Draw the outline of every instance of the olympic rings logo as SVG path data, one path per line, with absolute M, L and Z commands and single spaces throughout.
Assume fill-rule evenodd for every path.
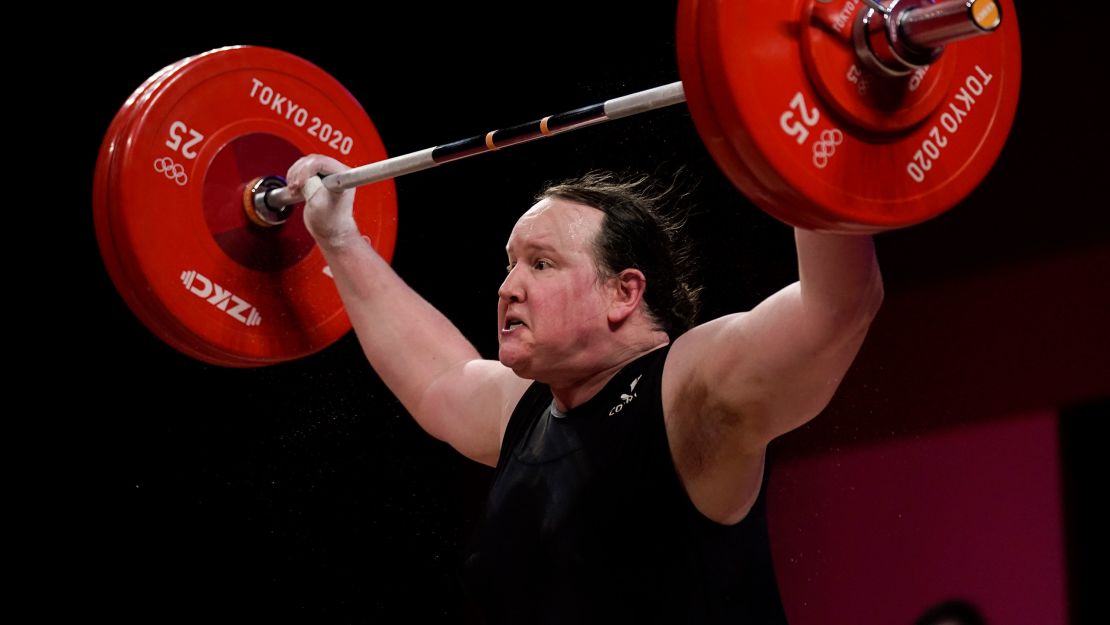
M 836 153 L 836 147 L 842 143 L 844 138 L 842 130 L 837 129 L 823 130 L 820 136 L 820 140 L 814 143 L 812 148 L 813 154 L 812 160 L 815 167 L 822 169 L 828 166 L 830 158 Z
M 174 180 L 178 186 L 185 186 L 188 182 L 188 177 L 183 166 L 169 157 L 162 157 L 154 161 L 153 166 L 156 172 L 163 173 L 169 179 Z

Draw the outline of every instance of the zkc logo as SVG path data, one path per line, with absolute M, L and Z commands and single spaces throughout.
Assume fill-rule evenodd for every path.
M 261 316 L 252 305 L 203 275 L 195 271 L 189 270 L 182 272 L 181 279 L 186 289 L 247 326 L 258 326 L 261 322 Z
M 630 388 L 628 393 L 623 393 L 620 395 L 621 403 L 619 403 L 612 408 L 608 414 L 611 416 L 618 413 L 623 410 L 624 407 L 632 402 L 637 396 L 635 392 L 635 388 L 642 376 L 642 374 L 636 377 L 631 383 Z

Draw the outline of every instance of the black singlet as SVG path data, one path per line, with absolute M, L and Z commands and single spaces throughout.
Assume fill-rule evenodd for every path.
M 533 383 L 510 416 L 483 523 L 479 526 L 464 563 L 463 573 L 468 590 L 485 622 L 500 624 L 660 623 L 781 625 L 786 623 L 773 571 L 766 526 L 764 488 L 746 518 L 733 526 L 719 525 L 700 514 L 687 497 L 672 462 L 663 417 L 661 386 L 663 366 L 669 346 L 647 354 L 625 366 L 593 399 L 561 416 L 551 410 L 552 394 L 546 385 Z

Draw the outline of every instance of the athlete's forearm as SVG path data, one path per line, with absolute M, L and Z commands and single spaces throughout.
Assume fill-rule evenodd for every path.
M 882 281 L 872 239 L 868 236 L 826 234 L 796 229 L 796 237 L 802 302 L 807 314 L 828 315 L 833 323 L 841 324 L 856 321 L 866 324 L 870 322 L 883 298 Z
M 415 413 L 424 392 L 443 372 L 464 362 L 480 358 L 475 348 L 446 317 L 407 285 L 364 239 L 359 237 L 346 243 L 322 246 L 322 251 L 331 269 L 351 323 L 370 363 L 386 384 L 418 420 L 422 417 Z

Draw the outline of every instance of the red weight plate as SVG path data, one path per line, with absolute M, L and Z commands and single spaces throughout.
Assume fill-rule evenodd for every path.
M 157 336 L 187 355 L 211 363 L 226 366 L 243 366 L 241 360 L 195 338 L 186 328 L 152 297 L 148 286 L 125 247 L 117 247 L 112 226 L 113 217 L 118 230 L 118 211 L 120 192 L 120 163 L 134 139 L 133 130 L 136 119 L 140 118 L 160 85 L 172 77 L 174 72 L 192 62 L 195 57 L 188 57 L 156 73 L 128 101 L 118 114 L 112 125 L 120 124 L 117 131 L 110 128 L 105 141 L 108 151 L 98 162 L 97 186 L 103 178 L 103 193 L 94 193 L 94 210 L 98 239 L 103 258 L 115 285 L 130 308 Z
M 93 193 L 93 205 L 94 227 L 103 260 L 110 276 L 118 287 L 122 274 L 109 226 L 109 182 L 112 158 L 119 152 L 121 135 L 131 118 L 131 114 L 152 84 L 155 84 L 177 64 L 172 64 L 163 68 L 149 78 L 130 95 L 113 118 L 102 142 L 94 172 Z M 128 306 L 133 304 L 128 300 Z
M 676 44 L 679 70 L 688 107 L 700 137 L 719 168 L 733 184 L 744 191 L 746 195 L 760 206 L 775 201 L 775 194 L 765 187 L 735 150 L 732 143 L 718 121 L 718 117 L 708 93 L 698 46 L 698 4 L 706 0 L 682 0 L 679 4 L 676 26 Z M 817 228 L 824 224 L 804 220 L 805 215 L 798 215 L 793 223 L 802 227 Z
M 867 100 L 837 101 L 837 107 L 829 104 L 836 90 L 816 87 L 824 70 L 807 69 L 805 48 L 816 41 L 806 29 L 828 27 L 811 13 L 814 0 L 730 2 L 703 0 L 697 6 L 698 49 L 704 84 L 718 125 L 760 185 L 752 190 L 742 187 L 766 211 L 789 223 L 837 232 L 872 232 L 912 225 L 938 215 L 962 200 L 984 177 L 1002 149 L 1015 113 L 1020 79 L 1020 46 L 1013 4 L 1002 2 L 1003 24 L 995 33 L 948 45 L 925 97 L 908 97 L 908 108 L 920 107 L 905 116 L 920 118 L 904 131 L 885 132 L 864 120 L 851 121 L 845 111 L 870 105 Z M 901 113 L 884 100 L 874 104 L 894 118 Z M 840 9 L 856 9 L 849 0 Z
M 117 192 L 118 164 L 119 156 L 124 150 L 124 138 L 134 119 L 159 84 L 190 59 L 184 59 L 168 66 L 153 75 L 131 94 L 114 117 L 105 136 L 98 158 L 94 176 L 93 202 L 94 226 L 102 258 L 108 274 L 127 305 L 142 319 L 157 319 L 156 324 L 163 327 L 170 322 L 145 300 L 141 286 L 133 282 L 125 264 L 121 261 L 111 229 L 112 197 Z M 205 350 L 203 345 L 188 354 L 212 362 L 219 361 L 222 355 L 212 350 Z
M 699 0 L 684 0 L 679 3 L 676 21 L 676 48 L 679 71 L 688 110 L 705 147 L 723 173 L 738 187 L 747 189 L 757 188 L 759 184 L 735 151 L 717 122 L 706 88 L 697 43 L 698 38 L 697 19 Z
M 353 165 L 387 158 L 384 148 L 366 113 L 342 86 L 316 66 L 286 53 L 266 48 L 240 47 L 217 50 L 195 57 L 161 83 L 135 118 L 123 141 L 110 209 L 113 239 L 128 282 L 145 305 L 135 312 L 162 339 L 185 353 L 219 365 L 254 366 L 301 357 L 328 346 L 351 328 L 323 261 L 297 214 L 283 226 L 263 229 L 249 222 L 242 207 L 243 186 L 256 177 L 283 173 L 296 157 L 309 152 L 326 153 Z M 355 217 L 384 259 L 391 259 L 396 233 L 396 199 L 392 182 L 366 186 L 357 194 Z
M 113 272 L 113 280 L 125 300 L 139 318 L 163 340 L 187 355 L 214 364 L 235 367 L 252 366 L 260 363 L 245 363 L 241 355 L 222 351 L 218 347 L 200 340 L 155 298 L 127 247 L 115 248 L 110 226 L 113 214 L 119 227 L 120 186 L 119 181 L 120 163 L 134 140 L 137 129 L 132 130 L 136 119 L 140 119 L 152 96 L 156 94 L 159 83 L 167 81 L 177 69 L 186 66 L 194 60 L 190 57 L 177 63 L 156 75 L 157 81 L 151 81 L 144 94 L 133 103 L 125 119 L 123 130 L 116 134 L 115 148 L 111 155 L 108 178 L 107 210 L 105 220 L 109 225 L 107 238 L 100 238 L 102 251 L 111 271 L 112 264 L 109 259 L 116 258 L 117 272 Z M 105 245 L 105 239 L 111 244 L 110 248 Z M 122 263 L 119 258 L 130 259 Z

